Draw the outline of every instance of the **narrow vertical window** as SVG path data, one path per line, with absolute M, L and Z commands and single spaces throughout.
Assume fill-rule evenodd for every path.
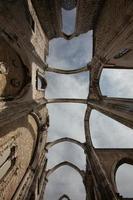
M 47 83 L 45 79 L 43 74 L 39 72 L 37 72 L 36 79 L 36 89 L 42 91 L 44 91 L 47 85 Z
M 15 163 L 16 158 L 15 157 L 15 146 L 14 146 L 10 148 L 8 148 L 3 152 L 1 153 L 0 158 L 0 180 L 6 175 Z
M 75 30 L 76 16 L 76 8 L 72 9 L 74 10 L 69 10 L 69 11 L 62 8 L 62 21 L 63 25 L 62 28 L 62 32 L 68 35 L 69 35 L 73 34 Z
M 62 32 L 68 35 L 72 35 L 70 34 L 74 33 L 76 20 L 76 4 L 77 4 L 76 0 L 71 0 L 65 1 L 67 0 L 62 0 L 62 21 L 63 25 L 62 28 Z

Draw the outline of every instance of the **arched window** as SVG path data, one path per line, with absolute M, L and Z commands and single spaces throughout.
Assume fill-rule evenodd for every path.
M 116 183 L 118 191 L 123 198 L 129 198 L 133 199 L 133 165 L 127 164 L 126 163 L 122 164 L 117 170 L 116 175 Z

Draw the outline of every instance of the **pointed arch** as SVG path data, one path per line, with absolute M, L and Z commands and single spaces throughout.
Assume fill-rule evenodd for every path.
M 58 199 L 61 200 L 64 198 L 68 200 L 72 200 L 65 194 L 63 195 Z
M 67 137 L 63 137 L 65 138 L 61 138 L 56 140 L 52 142 L 48 142 L 46 146 L 46 148 L 47 150 L 54 146 L 54 145 L 65 142 L 73 143 L 79 146 L 83 149 L 85 149 L 85 148 L 84 144 L 74 139 Z
M 74 169 L 75 170 L 81 175 L 82 179 L 84 179 L 85 172 L 84 171 L 79 169 L 77 166 L 70 162 L 66 161 L 62 162 L 56 165 L 52 168 L 50 169 L 46 172 L 46 176 L 47 178 L 59 168 L 63 166 L 68 166 Z

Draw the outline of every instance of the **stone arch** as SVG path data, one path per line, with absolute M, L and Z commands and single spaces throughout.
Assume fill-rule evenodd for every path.
M 57 68 L 54 67 L 54 68 L 48 65 L 47 66 L 46 71 L 55 73 L 60 74 L 66 74 L 67 75 L 80 73 L 88 71 L 90 71 L 91 65 L 90 61 L 88 64 L 82 67 L 75 69 L 69 70 L 65 70 Z
M 85 172 L 86 171 L 82 170 L 72 163 L 68 161 L 63 161 L 65 162 L 62 162 L 56 165 L 52 168 L 47 170 L 46 172 L 45 181 L 45 189 L 46 189 L 49 182 L 49 176 L 53 174 L 56 170 L 60 168 L 60 167 L 67 166 L 75 170 L 76 171 L 77 171 L 81 178 L 81 183 L 84 189 L 85 193 L 86 196 L 86 192 L 85 179 Z M 58 200 L 61 200 L 64 196 L 65 195 L 68 197 L 68 200 L 72 200 L 65 194 L 59 198 Z
M 124 164 L 128 164 L 133 165 L 133 158 L 127 157 L 125 157 L 121 159 L 117 162 L 115 162 L 114 166 L 113 164 L 111 175 L 113 184 L 116 191 L 117 193 L 118 191 L 116 183 L 116 174 L 119 167 Z
M 47 151 L 48 150 L 55 145 L 58 144 L 65 142 L 69 142 L 75 144 L 79 146 L 83 149 L 85 149 L 85 148 L 84 144 L 74 139 L 66 137 L 62 138 L 56 140 L 52 142 L 48 142 L 46 146 Z
M 39 129 L 41 121 L 39 115 L 35 112 L 31 112 L 30 114 L 35 120 Z
M 61 196 L 58 200 L 63 200 L 64 198 L 68 200 L 72 200 L 65 194 Z
M 91 137 L 90 128 L 90 118 L 92 110 L 92 108 L 88 106 L 87 107 L 84 118 L 84 127 L 85 133 L 86 143 L 90 145 L 88 146 L 93 146 Z
M 39 145 L 39 141 L 42 136 L 43 135 L 39 133 L 44 133 L 42 132 L 46 131 L 47 122 L 45 123 L 42 118 L 41 114 L 38 112 L 32 112 L 28 115 L 32 116 L 35 121 L 37 125 L 37 136 L 36 141 L 35 143 L 33 152 L 30 164 L 32 167 L 38 162 L 38 155 L 37 155 L 40 150 L 38 149 L 40 149 Z
M 113 167 L 113 173 L 115 178 L 116 173 L 118 169 L 121 165 L 126 163 L 127 164 L 133 165 L 133 157 L 132 159 L 128 157 L 124 157 L 126 158 L 123 158 L 116 163 L 115 163 Z
M 133 167 L 133 157 L 132 159 L 128 157 L 126 157 L 120 160 L 119 161 L 115 166 L 114 169 L 114 174 L 113 179 L 116 191 L 118 194 L 120 193 L 121 196 L 122 194 L 123 193 L 119 192 L 118 186 L 116 179 L 116 176 L 117 172 L 122 165 L 127 164 L 128 164 Z
M 81 170 L 75 165 L 70 162 L 66 161 L 65 161 L 63 162 L 62 162 L 56 165 L 52 168 L 47 171 L 46 174 L 46 178 L 48 178 L 53 172 L 54 174 L 54 170 L 55 171 L 59 168 L 63 166 L 68 166 L 72 168 L 78 172 L 84 181 L 84 177 L 85 173 L 83 170 Z

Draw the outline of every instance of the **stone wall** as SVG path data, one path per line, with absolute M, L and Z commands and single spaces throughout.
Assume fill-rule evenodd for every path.
M 45 60 L 48 53 L 48 40 L 40 25 L 35 11 L 30 0 L 26 1 L 21 0 L 19 1 L 0 1 L 0 39 L 1 43 L 0 50 L 0 128 L 0 200 L 21 199 L 33 199 L 32 196 L 36 197 L 36 199 L 39 199 L 42 191 L 43 182 L 41 178 L 45 178 L 46 156 L 45 155 L 45 145 L 47 138 L 48 116 L 48 112 L 46 107 L 45 90 L 47 84 L 44 77 L 45 75 Z M 40 193 L 35 194 L 38 187 L 40 187 Z M 41 173 L 44 177 L 41 177 Z M 39 175 L 40 177 L 38 182 Z
M 94 29 L 94 55 L 101 58 L 102 59 L 107 63 L 116 64 L 114 65 L 131 67 L 132 65 L 132 37 L 131 39 L 133 29 L 132 28 L 132 21 L 133 3 L 131 0 L 127 1 L 125 0 L 117 1 L 113 0 L 110 0 L 106 1 L 99 14 L 99 16 Z

